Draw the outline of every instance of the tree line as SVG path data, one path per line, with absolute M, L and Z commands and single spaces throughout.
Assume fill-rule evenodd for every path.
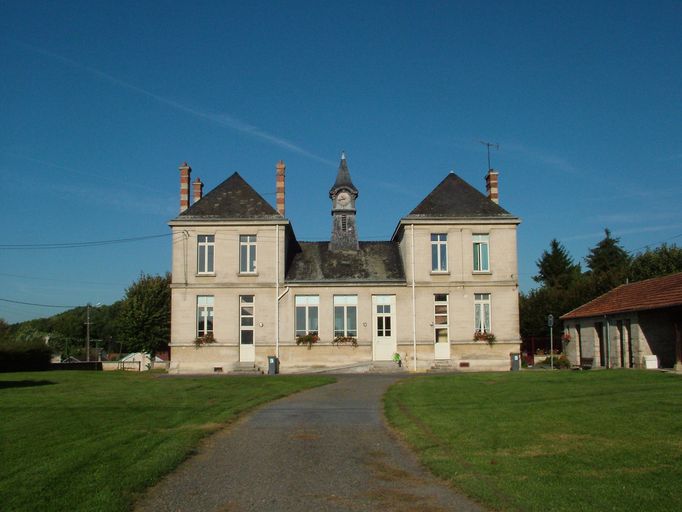
M 520 296 L 520 330 L 523 339 L 548 336 L 547 315 L 552 314 L 556 318 L 620 285 L 682 271 L 682 249 L 674 245 L 663 244 L 656 248 L 630 255 L 622 246 L 619 238 L 613 237 L 609 230 L 605 228 L 605 237 L 589 250 L 585 258 L 585 271 L 571 256 L 564 246 L 556 239 L 551 240 L 549 249 L 544 251 L 536 263 L 538 271 L 533 278 L 540 286 Z M 562 322 L 556 320 L 553 328 L 556 340 L 562 331 Z
M 161 276 L 142 273 L 139 278 L 126 289 L 124 298 L 110 305 L 90 306 L 90 331 L 91 347 L 98 347 L 114 353 L 142 351 L 153 353 L 166 350 L 170 335 L 170 273 Z M 0 318 L 0 345 L 27 346 L 46 342 L 54 352 L 79 358 L 84 357 L 86 340 L 87 306 L 81 306 L 50 317 L 35 319 L 10 325 Z

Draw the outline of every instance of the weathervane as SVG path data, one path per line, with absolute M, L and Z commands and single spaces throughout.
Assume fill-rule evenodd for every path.
M 479 141 L 479 142 L 487 147 L 487 151 L 488 167 L 489 170 L 492 169 L 490 159 L 490 148 L 492 147 L 496 149 L 497 150 L 499 150 L 499 144 L 483 141 Z

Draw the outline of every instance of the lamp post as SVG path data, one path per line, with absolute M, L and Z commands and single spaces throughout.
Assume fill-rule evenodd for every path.
M 553 324 L 554 318 L 552 314 L 549 314 L 547 318 L 548 326 L 550 330 L 550 361 L 551 369 L 553 369 L 553 355 L 554 357 L 553 350 Z

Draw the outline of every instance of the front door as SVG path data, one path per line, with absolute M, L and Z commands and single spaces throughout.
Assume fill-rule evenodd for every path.
M 244 295 L 240 297 L 240 320 L 239 324 L 240 328 L 239 336 L 240 344 L 240 348 L 239 359 L 241 363 L 255 363 L 254 326 L 255 314 L 254 295 Z
M 373 350 L 374 360 L 381 361 L 391 361 L 396 350 L 395 315 L 395 295 L 372 295 L 373 321 Z
M 448 318 L 449 318 L 448 304 L 449 294 L 435 294 L 434 299 L 434 341 L 435 345 L 434 350 L 435 360 L 450 360 L 449 324 Z

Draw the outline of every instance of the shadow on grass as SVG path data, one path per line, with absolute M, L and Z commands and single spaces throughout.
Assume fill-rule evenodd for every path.
M 55 384 L 57 383 L 52 381 L 46 380 L 18 380 L 14 381 L 0 381 L 0 389 L 10 388 L 33 387 L 49 385 Z

